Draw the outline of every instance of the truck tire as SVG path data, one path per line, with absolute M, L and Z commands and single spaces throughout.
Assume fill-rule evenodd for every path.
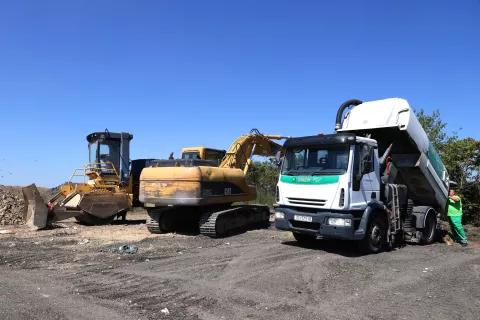
M 358 242 L 358 247 L 361 252 L 367 254 L 373 254 L 381 252 L 384 250 L 387 242 L 387 226 L 385 222 L 379 214 L 375 214 L 369 222 L 364 238 Z
M 422 234 L 422 238 L 419 244 L 426 245 L 430 244 L 434 242 L 436 238 L 436 228 L 437 222 L 435 214 L 429 213 L 426 218 L 425 223 L 425 227 L 419 230 Z
M 316 240 L 316 236 L 305 234 L 304 234 L 293 232 L 293 235 L 296 241 L 302 246 L 310 246 L 314 244 Z

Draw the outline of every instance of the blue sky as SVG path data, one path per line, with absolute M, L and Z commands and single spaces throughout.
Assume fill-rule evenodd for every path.
M 347 99 L 356 98 L 366 101 L 394 97 L 406 98 L 415 109 L 423 108 L 428 112 L 438 108 L 449 129 L 463 128 L 461 135 L 480 139 L 478 128 L 480 81 L 480 0 L 446 1 L 255 1 L 251 0 L 235 1 L 18 1 L 2 0 L 0 5 L 0 132 L 2 139 L 0 154 L 0 184 L 54 186 L 68 179 L 74 168 L 81 166 L 88 160 L 86 135 L 93 131 L 130 132 L 135 136 L 131 143 L 132 158 L 165 157 L 173 150 L 178 157 L 182 147 L 204 145 L 227 149 L 234 139 L 255 127 L 265 133 L 297 136 L 332 131 L 338 106 Z

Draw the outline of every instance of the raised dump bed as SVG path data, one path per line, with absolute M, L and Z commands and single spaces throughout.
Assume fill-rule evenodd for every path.
M 337 132 L 352 132 L 360 136 L 365 136 L 370 134 L 370 138 L 377 140 L 380 156 L 387 149 L 389 145 L 393 144 L 390 155 L 397 169 L 398 173 L 393 182 L 407 185 L 409 192 L 409 197 L 418 205 L 430 205 L 441 211 L 445 209 L 446 202 L 448 198 L 449 180 L 448 173 L 437 151 L 429 140 L 423 128 L 406 100 L 398 98 L 393 98 L 362 103 L 354 107 L 345 114 L 343 122 Z

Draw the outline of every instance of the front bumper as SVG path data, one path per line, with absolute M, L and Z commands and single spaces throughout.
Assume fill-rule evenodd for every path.
M 349 240 L 357 240 L 363 238 L 364 234 L 363 229 L 355 230 L 354 216 L 350 214 L 346 213 L 321 212 L 315 213 L 307 213 L 288 208 L 276 207 L 275 212 L 282 212 L 284 215 L 284 219 L 275 218 L 275 227 L 280 230 L 288 231 L 319 236 L 326 238 Z M 353 225 L 349 226 L 335 226 L 326 224 L 328 218 L 340 218 L 351 219 Z M 308 216 L 312 217 L 312 222 L 302 222 L 294 220 L 294 215 Z

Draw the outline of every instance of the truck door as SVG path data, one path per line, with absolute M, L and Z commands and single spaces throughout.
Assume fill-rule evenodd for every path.
M 379 199 L 379 185 L 375 170 L 375 164 L 377 167 L 379 162 L 375 161 L 373 146 L 365 145 L 355 145 L 354 158 L 352 172 L 352 178 L 351 201 L 350 210 L 364 210 L 370 201 Z

